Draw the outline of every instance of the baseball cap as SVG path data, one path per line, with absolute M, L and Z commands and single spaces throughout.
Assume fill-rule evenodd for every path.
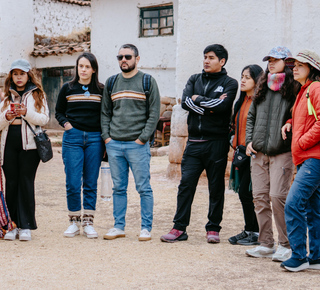
M 320 71 L 320 57 L 315 52 L 311 50 L 306 49 L 299 52 L 298 53 L 295 57 L 289 57 L 285 59 L 285 62 L 292 62 L 296 60 L 302 63 L 307 63 L 309 64 L 316 69 Z
M 263 61 L 267 61 L 272 57 L 278 59 L 284 59 L 292 56 L 292 54 L 288 48 L 284 46 L 278 46 L 273 48 L 272 48 L 268 55 L 263 58 Z
M 14 61 L 11 65 L 10 71 L 14 69 L 19 69 L 25 72 L 29 72 L 31 68 L 31 66 L 29 62 L 27 60 L 23 59 L 18 59 Z

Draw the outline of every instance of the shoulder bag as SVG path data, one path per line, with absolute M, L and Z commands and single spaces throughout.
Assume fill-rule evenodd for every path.
M 41 126 L 36 126 L 38 132 L 36 133 L 33 129 L 29 123 L 29 122 L 24 119 L 24 120 L 34 135 L 34 138 L 39 156 L 42 161 L 44 163 L 52 159 L 53 155 L 52 147 L 51 142 L 47 134 L 46 135 L 46 130 L 42 130 Z
M 249 159 L 250 157 L 246 155 L 246 149 L 244 145 L 238 145 L 237 145 L 232 163 L 232 164 L 238 168 L 240 168 L 247 164 L 248 161 L 249 163 Z M 239 128 L 239 119 L 241 108 L 240 109 L 238 113 L 236 130 L 237 138 L 237 144 L 238 144 Z

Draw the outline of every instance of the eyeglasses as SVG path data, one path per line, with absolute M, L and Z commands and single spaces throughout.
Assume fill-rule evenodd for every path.
M 117 55 L 118 62 L 119 60 L 120 62 L 123 58 L 123 57 L 127 60 L 131 60 L 133 56 L 134 55 L 130 55 L 126 54 L 127 55 Z

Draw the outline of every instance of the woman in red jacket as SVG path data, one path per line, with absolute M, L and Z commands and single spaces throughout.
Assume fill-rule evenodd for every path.
M 288 237 L 292 251 L 292 257 L 281 264 L 281 267 L 294 272 L 303 270 L 308 268 L 320 270 L 320 164 L 320 58 L 315 52 L 308 50 L 303 50 L 297 54 L 295 58 L 287 58 L 286 61 L 294 61 L 294 67 L 293 69 L 294 79 L 301 84 L 301 88 L 298 94 L 293 108 L 292 117 L 282 128 L 282 135 L 283 139 L 287 138 L 286 134 L 292 130 L 292 149 L 293 161 L 297 168 L 297 174 L 287 197 L 285 208 L 285 217 Z M 307 241 L 307 228 L 309 233 L 309 256 L 307 257 L 306 243 Z

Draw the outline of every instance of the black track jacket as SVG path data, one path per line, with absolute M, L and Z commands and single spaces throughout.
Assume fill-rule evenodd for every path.
M 192 75 L 189 79 L 183 92 L 182 101 L 182 108 L 189 111 L 188 120 L 188 126 L 189 140 L 219 140 L 228 138 L 229 126 L 233 103 L 238 89 L 238 82 L 234 79 L 228 76 L 226 71 L 223 67 L 219 73 L 207 73 L 203 71 L 201 74 Z M 218 98 L 223 94 L 227 94 L 227 97 L 223 101 Z M 192 101 L 192 95 L 199 95 L 195 101 Z

